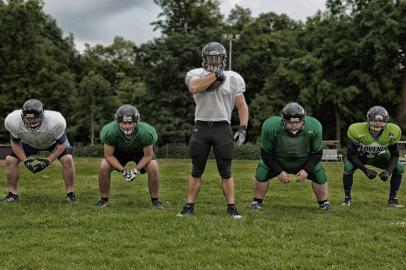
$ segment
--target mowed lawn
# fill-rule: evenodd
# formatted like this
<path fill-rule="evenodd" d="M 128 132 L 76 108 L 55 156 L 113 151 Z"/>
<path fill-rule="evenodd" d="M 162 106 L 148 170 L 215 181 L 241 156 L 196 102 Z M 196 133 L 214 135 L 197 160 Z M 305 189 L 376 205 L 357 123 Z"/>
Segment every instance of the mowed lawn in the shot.
<path fill-rule="evenodd" d="M 330 197 L 333 209 L 327 213 L 319 210 L 309 182 L 282 184 L 275 178 L 272 182 L 262 210 L 254 213 L 249 207 L 252 196 L 252 180 L 256 167 L 257 161 L 233 161 L 233 172 L 236 182 L 236 201 L 243 218 L 235 220 L 227 216 L 225 200 L 221 190 L 219 178 L 214 161 L 208 163 L 193 217 L 183 218 L 175 217 L 184 203 L 187 179 L 191 168 L 190 160 L 159 160 L 161 171 L 161 197 L 165 210 L 152 209 L 149 198 L 146 175 L 138 176 L 135 182 L 125 183 L 118 172 L 113 173 L 109 208 L 96 209 L 95 204 L 99 198 L 97 176 L 100 159 L 75 159 L 77 204 L 72 206 L 65 203 L 65 190 L 58 161 L 40 174 L 32 175 L 22 166 L 19 188 L 20 199 L 17 204 L 0 203 L 0 269 L 260 269 L 406 269 L 406 209 L 394 209 L 387 206 L 388 183 L 377 180 L 369 181 L 359 171 L 355 175 L 353 190 L 353 206 L 349 208 L 341 206 L 342 197 L 341 184 L 342 167 L 340 163 L 328 163 L 326 169 L 329 177 Z M 0 167 L 2 193 L 6 192 L 3 162 Z M 406 192 L 401 190 L 398 197 L 402 203 L 406 203 Z"/>

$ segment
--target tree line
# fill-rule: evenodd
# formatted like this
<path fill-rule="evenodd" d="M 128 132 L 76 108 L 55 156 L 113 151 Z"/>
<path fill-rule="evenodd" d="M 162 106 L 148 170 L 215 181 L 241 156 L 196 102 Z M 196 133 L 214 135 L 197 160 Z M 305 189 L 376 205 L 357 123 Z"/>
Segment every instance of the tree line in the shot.
<path fill-rule="evenodd" d="M 250 10 L 236 5 L 226 19 L 220 11 L 219 2 L 215 0 L 153 0 L 163 10 L 152 24 L 162 35 L 144 44 L 138 45 L 121 37 L 116 37 L 111 45 L 88 46 L 81 53 L 75 49 L 73 35 L 64 36 L 55 19 L 43 12 L 43 2 L 36 0 L 0 0 L 0 123 L 12 111 L 20 108 L 26 99 L 39 98 L 45 105 L 46 109 L 59 110 L 65 117 L 68 124 L 68 133 L 71 143 L 78 145 L 97 144 L 100 129 L 113 118 L 116 110 L 120 104 L 131 103 L 139 109 L 142 119 L 156 127 L 159 137 L 158 145 L 188 142 L 193 123 L 194 102 L 184 83 L 185 72 L 201 65 L 201 47 L 210 41 L 222 42 L 228 50 L 228 43 L 223 37 L 224 33 L 240 34 L 240 39 L 233 43 L 233 69 L 241 74 L 246 82 L 246 98 L 250 111 L 250 120 L 248 130 L 248 140 L 253 143 L 259 140 L 261 125 L 266 118 L 279 113 L 282 107 L 289 101 L 296 101 L 302 104 L 307 112 L 320 120 L 324 129 L 324 139 L 343 139 L 350 122 L 363 121 L 369 106 L 380 105 L 385 106 L 391 115 L 406 130 L 406 0 L 326 0 L 326 11 L 317 13 L 303 21 L 293 20 L 286 15 L 269 12 L 253 17 Z M 4 125 L 0 125 L 0 143 L 8 143 L 9 137 Z M 232 122 L 238 126 L 238 115 L 234 114 Z"/>

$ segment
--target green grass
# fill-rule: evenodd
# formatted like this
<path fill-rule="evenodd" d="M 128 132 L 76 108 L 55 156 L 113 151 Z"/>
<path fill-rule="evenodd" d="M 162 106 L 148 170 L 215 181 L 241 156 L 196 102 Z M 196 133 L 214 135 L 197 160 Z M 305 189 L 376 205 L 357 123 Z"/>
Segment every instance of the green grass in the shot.
<path fill-rule="evenodd" d="M 263 208 L 260 212 L 253 212 L 248 208 L 252 195 L 252 180 L 256 167 L 256 161 L 233 161 L 233 171 L 236 181 L 236 203 L 244 218 L 235 221 L 226 215 L 226 207 L 214 161 L 208 163 L 195 209 L 195 216 L 188 218 L 175 217 L 184 202 L 187 180 L 191 167 L 189 160 L 159 160 L 161 171 L 161 198 L 165 206 L 164 210 L 151 209 L 145 175 L 138 177 L 134 183 L 124 183 L 118 173 L 113 173 L 110 206 L 103 209 L 95 209 L 95 203 L 99 198 L 97 179 L 99 159 L 76 159 L 76 191 L 79 201 L 77 205 L 70 206 L 65 203 L 65 192 L 59 164 L 55 164 L 40 174 L 34 176 L 22 167 L 19 186 L 20 202 L 0 205 L 0 269 L 259 269 L 406 269 L 406 210 L 386 207 L 388 184 L 379 180 L 369 181 L 359 173 L 355 174 L 353 193 L 354 205 L 350 208 L 342 207 L 341 177 L 342 167 L 333 162 L 325 166 L 329 177 L 330 199 L 334 209 L 327 213 L 319 211 L 309 182 L 282 185 L 275 178 L 271 183 Z M 3 164 L 0 169 L 3 178 L 0 189 L 6 191 Z M 402 190 L 398 196 L 404 204 L 406 199 Z"/>

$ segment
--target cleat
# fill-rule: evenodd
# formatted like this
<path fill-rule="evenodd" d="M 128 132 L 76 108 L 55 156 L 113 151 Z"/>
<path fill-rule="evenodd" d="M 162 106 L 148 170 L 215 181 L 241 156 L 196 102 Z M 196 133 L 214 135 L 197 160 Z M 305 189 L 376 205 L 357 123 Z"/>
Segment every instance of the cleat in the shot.
<path fill-rule="evenodd" d="M 345 197 L 344 201 L 342 202 L 342 206 L 351 206 L 352 202 L 351 198 L 349 197 Z"/>
<path fill-rule="evenodd" d="M 185 204 L 180 213 L 177 214 L 178 217 L 185 217 L 190 216 L 194 214 L 194 206 L 193 206 L 186 204 Z"/>
<path fill-rule="evenodd" d="M 319 205 L 319 209 L 323 210 L 327 210 L 326 211 L 331 209 L 331 206 L 329 202 L 328 201 L 326 202 L 322 203 L 324 204 Z"/>
<path fill-rule="evenodd" d="M 159 200 L 154 200 L 152 203 L 152 207 L 158 209 L 162 209 L 164 208 L 162 204 Z"/>
<path fill-rule="evenodd" d="M 71 193 L 67 193 L 66 197 L 66 201 L 70 204 L 72 204 L 76 203 L 77 199 L 76 200 L 76 196 L 74 192 L 69 192 Z"/>
<path fill-rule="evenodd" d="M 242 218 L 242 217 L 235 206 L 231 206 L 233 207 L 228 207 L 227 210 L 228 215 L 235 219 L 239 219 Z"/>
<path fill-rule="evenodd" d="M 388 205 L 391 207 L 398 208 L 402 208 L 405 206 L 401 204 L 400 204 L 398 199 L 394 198 L 396 199 L 392 199 L 388 200 Z"/>
<path fill-rule="evenodd" d="M 262 208 L 262 204 L 256 201 L 253 201 L 251 204 L 250 208 L 254 210 L 260 210 Z"/>
<path fill-rule="evenodd" d="M 11 193 L 13 192 L 8 192 L 6 196 L 2 197 L 0 200 L 0 202 L 16 202 L 18 199 L 18 195 L 16 194 Z"/>
<path fill-rule="evenodd" d="M 100 209 L 100 208 L 104 208 L 105 207 L 109 205 L 107 204 L 109 204 L 107 200 L 102 199 L 100 200 L 96 203 L 96 207 Z"/>

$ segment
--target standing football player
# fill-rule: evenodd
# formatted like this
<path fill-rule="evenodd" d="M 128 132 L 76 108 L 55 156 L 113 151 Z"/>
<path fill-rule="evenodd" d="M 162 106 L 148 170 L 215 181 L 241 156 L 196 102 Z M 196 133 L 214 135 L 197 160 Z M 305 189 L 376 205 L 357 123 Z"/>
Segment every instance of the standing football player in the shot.
<path fill-rule="evenodd" d="M 353 174 L 356 169 L 360 169 L 371 180 L 378 176 L 383 182 L 387 181 L 391 176 L 388 202 L 389 206 L 400 208 L 404 207 L 399 202 L 397 198 L 397 193 L 401 184 L 402 176 L 404 168 L 399 159 L 399 141 L 401 137 L 401 130 L 399 126 L 393 123 L 388 123 L 389 115 L 386 109 L 381 106 L 375 106 L 370 108 L 367 114 L 367 122 L 355 123 L 350 126 L 347 133 L 349 141 L 346 158 L 344 164 L 343 185 L 345 196 L 343 206 L 350 206 L 352 203 L 351 190 L 353 182 Z M 384 170 L 379 174 L 374 170 L 365 165 L 371 165 Z"/>
<path fill-rule="evenodd" d="M 201 183 L 201 178 L 204 171 L 210 150 L 213 146 L 213 151 L 215 155 L 218 171 L 221 177 L 222 188 L 227 202 L 227 214 L 234 218 L 242 218 L 235 205 L 234 196 L 234 180 L 231 174 L 231 167 L 234 151 L 233 136 L 231 126 L 231 115 L 235 104 L 239 114 L 240 126 L 234 137 L 237 143 L 241 144 L 245 141 L 248 118 L 248 107 L 244 97 L 245 87 L 245 83 L 242 77 L 237 73 L 233 71 L 224 71 L 226 64 L 226 51 L 223 45 L 217 42 L 209 42 L 202 50 L 202 68 L 192 69 L 186 75 L 185 82 L 193 96 L 196 105 L 195 112 L 195 123 L 190 143 L 190 150 L 192 161 L 192 170 L 191 175 L 188 180 L 186 203 L 178 216 L 187 216 L 194 213 L 194 204 L 200 189 Z"/>
<path fill-rule="evenodd" d="M 6 202 L 13 202 L 19 199 L 17 191 L 17 187 L 19 179 L 19 164 L 21 160 L 26 168 L 31 172 L 35 174 L 47 168 L 54 160 L 58 159 L 62 165 L 62 172 L 67 192 L 66 199 L 68 203 L 76 203 L 76 197 L 74 191 L 74 180 L 75 170 L 72 155 L 72 149 L 66 135 L 66 122 L 63 116 L 59 112 L 48 110 L 44 110 L 42 102 L 36 99 L 30 99 L 25 102 L 22 109 L 14 111 L 7 116 L 5 120 L 5 127 L 10 132 L 12 152 L 6 156 L 6 174 L 8 189 L 8 194 L 0 200 Z M 47 158 L 28 159 L 29 156 L 34 155 L 43 150 L 51 152 Z"/>
<path fill-rule="evenodd" d="M 104 158 L 101 162 L 99 174 L 99 185 L 101 198 L 96 205 L 99 209 L 108 205 L 111 177 L 111 172 L 115 170 L 121 173 L 124 181 L 129 182 L 133 181 L 139 173 L 143 174 L 148 172 L 148 184 L 151 201 L 154 208 L 162 208 L 162 205 L 158 198 L 159 194 L 160 181 L 158 164 L 155 157 L 153 147 L 157 140 L 157 134 L 154 128 L 150 125 L 144 122 L 140 122 L 140 115 L 137 109 L 131 105 L 126 104 L 119 107 L 115 115 L 115 121 L 104 126 L 100 134 L 100 138 L 104 145 Z M 125 168 L 126 164 L 132 160 L 136 163 L 134 168 L 130 169 Z"/>
<path fill-rule="evenodd" d="M 302 182 L 309 178 L 312 182 L 312 188 L 318 202 L 319 208 L 323 210 L 330 210 L 330 205 L 328 198 L 328 192 L 327 177 L 324 169 L 321 163 L 322 153 L 322 127 L 318 120 L 312 117 L 305 115 L 305 111 L 302 106 L 297 103 L 293 102 L 288 104 L 282 109 L 281 116 L 273 116 L 269 118 L 263 123 L 261 137 L 261 159 L 258 164 L 254 181 L 253 190 L 253 200 L 251 204 L 251 209 L 258 210 L 262 208 L 264 198 L 267 192 L 270 178 L 277 177 L 281 183 L 287 184 L 292 181 L 288 174 L 295 174 L 296 181 Z"/>

